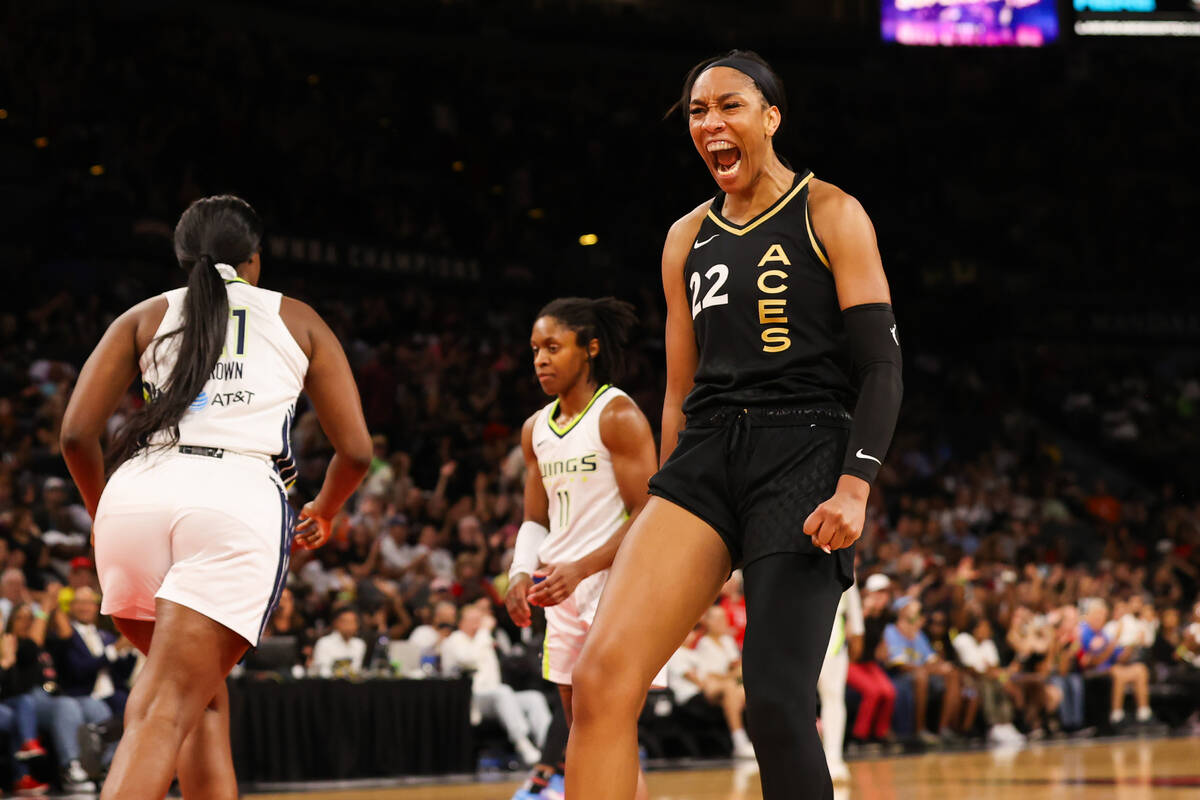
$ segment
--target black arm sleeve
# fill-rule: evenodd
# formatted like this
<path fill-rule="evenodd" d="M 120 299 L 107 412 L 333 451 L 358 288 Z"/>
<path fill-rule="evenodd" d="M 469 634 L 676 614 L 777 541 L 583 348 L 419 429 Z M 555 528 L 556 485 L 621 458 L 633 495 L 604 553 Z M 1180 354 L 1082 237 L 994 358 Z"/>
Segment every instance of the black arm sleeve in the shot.
<path fill-rule="evenodd" d="M 859 390 L 850 436 L 841 473 L 855 476 L 872 483 L 881 467 L 894 432 L 903 393 L 901 354 L 892 306 L 887 303 L 870 303 L 851 307 L 843 311 L 844 324 Z"/>

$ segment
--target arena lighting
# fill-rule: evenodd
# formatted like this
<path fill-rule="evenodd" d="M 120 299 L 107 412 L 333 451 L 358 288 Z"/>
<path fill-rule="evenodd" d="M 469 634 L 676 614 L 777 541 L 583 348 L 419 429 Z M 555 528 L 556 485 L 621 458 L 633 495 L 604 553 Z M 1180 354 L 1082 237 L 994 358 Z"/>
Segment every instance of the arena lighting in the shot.
<path fill-rule="evenodd" d="M 544 219 L 545 215 L 545 210 L 541 208 L 533 208 L 528 211 L 528 215 L 531 219 L 535 220 L 539 220 Z"/>
<path fill-rule="evenodd" d="M 451 169 L 455 172 L 463 172 L 465 168 L 465 164 L 462 160 L 457 160 L 451 163 Z"/>
<path fill-rule="evenodd" d="M 588 234 L 584 234 L 579 237 L 579 244 L 583 246 L 590 246 L 595 245 L 598 241 L 598 235 L 589 233 Z"/>
<path fill-rule="evenodd" d="M 89 173 L 93 176 L 99 176 L 103 175 L 105 171 L 105 167 L 100 164 L 93 164 L 89 169 Z"/>
<path fill-rule="evenodd" d="M 36 148 L 41 149 L 48 147 L 49 141 L 47 137 L 43 136 L 40 136 L 34 139 L 33 143 Z"/>

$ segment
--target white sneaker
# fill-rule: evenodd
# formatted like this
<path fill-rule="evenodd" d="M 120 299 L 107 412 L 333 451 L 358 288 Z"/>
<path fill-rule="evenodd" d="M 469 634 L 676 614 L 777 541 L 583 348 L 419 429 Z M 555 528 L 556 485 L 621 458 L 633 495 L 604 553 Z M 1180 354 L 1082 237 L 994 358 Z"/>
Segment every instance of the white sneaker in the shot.
<path fill-rule="evenodd" d="M 88 774 L 83 768 L 79 760 L 72 760 L 63 771 L 63 791 L 69 794 L 96 794 L 96 786 L 89 778 Z"/>
<path fill-rule="evenodd" d="M 737 759 L 755 759 L 756 755 L 752 744 L 748 740 L 734 745 L 733 750 L 733 757 Z"/>
<path fill-rule="evenodd" d="M 515 742 L 515 748 L 519 757 L 528 767 L 539 763 L 541 758 L 541 754 L 538 748 L 534 746 L 528 738 L 523 737 Z"/>
<path fill-rule="evenodd" d="M 1009 740 L 1012 744 L 1023 745 L 1027 743 L 1027 737 L 1019 731 L 1011 724 L 1006 724 L 1004 727 Z"/>
<path fill-rule="evenodd" d="M 988 739 L 991 744 L 1006 746 L 1019 746 L 1025 744 L 1026 738 L 1010 724 L 998 724 L 993 726 L 988 733 Z"/>
<path fill-rule="evenodd" d="M 830 773 L 832 782 L 836 784 L 850 783 L 850 772 L 845 762 L 839 762 L 829 766 Z"/>

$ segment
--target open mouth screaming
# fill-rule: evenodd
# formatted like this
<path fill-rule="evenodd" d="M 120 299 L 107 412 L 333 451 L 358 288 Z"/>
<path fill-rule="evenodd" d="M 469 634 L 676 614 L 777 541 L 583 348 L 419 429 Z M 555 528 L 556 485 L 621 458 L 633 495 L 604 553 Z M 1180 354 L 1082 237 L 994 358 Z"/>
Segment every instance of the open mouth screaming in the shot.
<path fill-rule="evenodd" d="M 737 174 L 741 161 L 741 150 L 731 142 L 723 140 L 708 142 L 707 149 L 717 175 L 721 177 L 731 177 Z"/>

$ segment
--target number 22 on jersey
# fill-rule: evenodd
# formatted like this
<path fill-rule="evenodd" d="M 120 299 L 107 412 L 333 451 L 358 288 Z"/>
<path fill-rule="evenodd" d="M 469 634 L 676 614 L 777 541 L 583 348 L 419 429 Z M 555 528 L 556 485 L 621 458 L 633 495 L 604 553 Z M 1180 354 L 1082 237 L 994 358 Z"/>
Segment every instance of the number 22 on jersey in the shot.
<path fill-rule="evenodd" d="M 700 296 L 702 289 L 702 279 L 699 272 L 692 272 L 689 282 L 692 295 L 692 303 L 691 308 L 692 318 L 695 319 L 703 309 L 715 306 L 729 304 L 728 294 L 720 293 L 729 276 L 729 267 L 724 264 L 714 264 L 705 274 L 705 278 L 712 282 L 702 300 Z"/>

